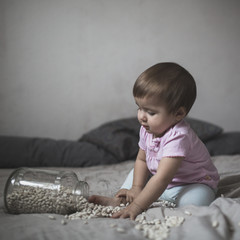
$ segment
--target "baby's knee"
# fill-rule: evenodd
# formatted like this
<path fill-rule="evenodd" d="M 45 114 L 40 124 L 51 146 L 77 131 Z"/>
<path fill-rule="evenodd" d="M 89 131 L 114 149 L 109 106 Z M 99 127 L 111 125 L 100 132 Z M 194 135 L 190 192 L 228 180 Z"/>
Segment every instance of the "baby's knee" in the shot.
<path fill-rule="evenodd" d="M 209 206 L 211 203 L 215 198 L 215 193 L 213 189 L 212 189 L 208 186 L 204 184 L 191 184 L 182 190 L 179 194 L 176 200 L 176 203 L 178 207 L 189 205 L 204 206 Z"/>

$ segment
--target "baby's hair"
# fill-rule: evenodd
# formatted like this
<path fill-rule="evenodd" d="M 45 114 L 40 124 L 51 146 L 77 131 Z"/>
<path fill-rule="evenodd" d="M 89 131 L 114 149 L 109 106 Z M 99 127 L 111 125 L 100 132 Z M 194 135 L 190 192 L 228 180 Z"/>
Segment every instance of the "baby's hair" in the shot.
<path fill-rule="evenodd" d="M 137 79 L 134 85 L 133 90 L 133 96 L 137 98 L 153 98 L 160 104 L 165 104 L 169 113 L 175 113 L 180 107 L 184 107 L 187 115 L 196 99 L 196 84 L 194 79 L 190 73 L 185 69 L 176 63 L 170 62 L 157 63 L 159 64 L 154 65 L 143 72 Z"/>

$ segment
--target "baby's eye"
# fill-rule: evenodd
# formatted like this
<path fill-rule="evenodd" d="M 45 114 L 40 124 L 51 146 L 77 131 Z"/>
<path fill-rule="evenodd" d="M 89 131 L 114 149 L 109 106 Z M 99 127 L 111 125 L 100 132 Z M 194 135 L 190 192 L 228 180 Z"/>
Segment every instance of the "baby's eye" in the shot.
<path fill-rule="evenodd" d="M 148 111 L 148 113 L 150 116 L 154 116 L 155 114 L 155 112 Z"/>

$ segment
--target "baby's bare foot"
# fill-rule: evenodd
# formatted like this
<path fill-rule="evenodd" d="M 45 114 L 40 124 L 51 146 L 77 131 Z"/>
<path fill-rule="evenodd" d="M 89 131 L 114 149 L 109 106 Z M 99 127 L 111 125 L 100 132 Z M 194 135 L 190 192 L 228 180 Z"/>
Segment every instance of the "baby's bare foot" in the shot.
<path fill-rule="evenodd" d="M 97 195 L 93 195 L 88 198 L 88 202 L 104 206 L 111 206 L 115 207 L 120 205 L 122 202 L 122 198 L 112 197 L 108 197 Z"/>

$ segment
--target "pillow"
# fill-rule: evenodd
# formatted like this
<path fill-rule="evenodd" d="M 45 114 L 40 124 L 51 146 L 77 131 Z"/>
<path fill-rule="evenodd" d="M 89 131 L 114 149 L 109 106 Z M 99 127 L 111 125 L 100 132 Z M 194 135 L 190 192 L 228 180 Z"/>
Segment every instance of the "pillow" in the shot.
<path fill-rule="evenodd" d="M 227 155 L 240 154 L 240 132 L 226 132 L 206 142 L 205 143 L 206 146 L 211 156 L 220 155 Z"/>
<path fill-rule="evenodd" d="M 93 144 L 86 142 L 82 142 L 62 140 L 58 140 L 43 138 L 18 137 L 4 136 L 0 136 L 0 167 L 3 168 L 34 167 L 86 167 L 96 165 L 117 163 L 119 161 L 113 155 L 101 148 Z"/>
<path fill-rule="evenodd" d="M 0 167 L 4 168 L 11 167 L 13 168 L 26 166 L 27 167 L 48 167 L 52 166 L 59 167 L 80 167 L 109 164 L 112 164 L 136 158 L 138 150 L 139 133 L 140 125 L 136 117 L 108 122 L 86 133 L 77 141 L 57 140 L 45 138 L 10 137 L 0 136 Z M 185 119 L 191 126 L 199 137 L 204 141 L 211 139 L 215 136 L 219 135 L 222 131 L 220 127 L 206 122 L 190 118 Z M 212 146 L 211 142 L 208 142 L 209 147 Z"/>
<path fill-rule="evenodd" d="M 130 118 L 110 122 L 102 125 L 84 135 L 79 141 L 58 140 L 46 138 L 15 137 L 13 136 L 0 136 L 0 168 L 33 167 L 86 167 L 90 166 L 112 164 L 135 158 L 138 151 L 138 137 L 140 125 L 137 120 L 137 118 Z"/>
<path fill-rule="evenodd" d="M 140 124 L 136 117 L 134 118 L 129 118 L 112 121 L 104 124 L 88 132 L 82 136 L 79 140 L 81 142 L 88 142 L 97 146 L 103 149 L 110 154 L 116 158 L 119 162 L 135 158 L 137 154 L 138 150 L 138 144 Z M 103 162 L 106 160 L 102 159 L 101 161 Z"/>
<path fill-rule="evenodd" d="M 214 124 L 200 120 L 194 119 L 195 118 L 186 117 L 185 120 L 189 123 L 191 127 L 202 141 L 204 142 L 221 134 L 223 130 L 222 128 Z"/>

